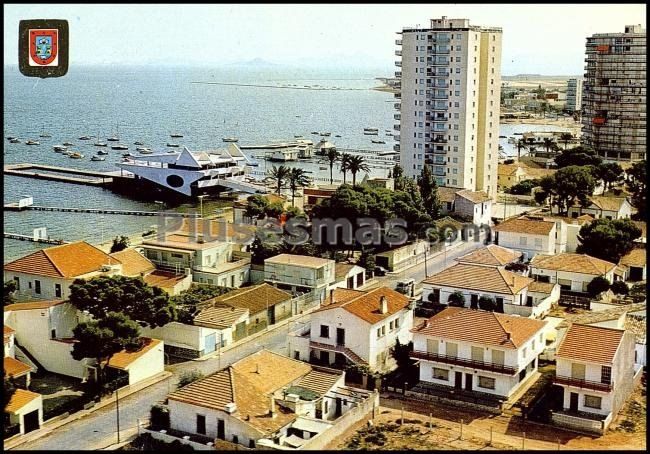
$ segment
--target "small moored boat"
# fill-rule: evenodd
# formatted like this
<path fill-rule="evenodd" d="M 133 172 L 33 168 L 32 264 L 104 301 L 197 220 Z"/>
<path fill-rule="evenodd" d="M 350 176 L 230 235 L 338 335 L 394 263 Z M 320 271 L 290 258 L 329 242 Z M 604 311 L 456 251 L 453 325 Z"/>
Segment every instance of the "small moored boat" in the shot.
<path fill-rule="evenodd" d="M 227 138 L 222 138 L 222 141 L 225 142 L 235 143 L 238 142 L 239 139 L 234 137 L 225 137 Z"/>
<path fill-rule="evenodd" d="M 94 143 L 94 146 L 101 147 L 106 147 L 108 143 L 99 141 Z"/>
<path fill-rule="evenodd" d="M 134 145 L 144 145 L 144 143 L 140 141 L 136 141 L 135 143 L 134 141 Z"/>
<path fill-rule="evenodd" d="M 179 144 L 171 143 L 167 143 L 167 147 L 170 147 L 177 148 L 181 146 Z"/>
<path fill-rule="evenodd" d="M 105 157 L 97 155 L 93 155 L 90 160 L 93 161 L 105 161 L 106 159 Z"/>
<path fill-rule="evenodd" d="M 181 138 L 184 136 L 181 134 L 177 133 L 174 133 L 170 134 L 170 137 L 173 138 Z"/>
<path fill-rule="evenodd" d="M 59 152 L 66 151 L 67 149 L 67 147 L 62 145 L 55 145 L 54 144 L 53 149 L 55 152 Z"/>
<path fill-rule="evenodd" d="M 74 146 L 74 144 L 70 142 L 63 142 L 63 145 L 66 146 Z"/>
<path fill-rule="evenodd" d="M 119 144 L 111 146 L 111 149 L 116 150 L 128 150 L 128 146 L 122 144 Z"/>
<path fill-rule="evenodd" d="M 20 143 L 21 141 L 17 138 L 12 138 L 11 140 L 10 138 L 10 143 Z"/>
<path fill-rule="evenodd" d="M 84 155 L 78 152 L 71 152 L 68 156 L 73 159 L 80 159 L 84 158 Z"/>
<path fill-rule="evenodd" d="M 40 142 L 31 140 L 28 140 L 24 143 L 27 145 L 40 145 Z"/>
<path fill-rule="evenodd" d="M 80 137 L 79 136 L 78 140 L 89 140 L 91 139 L 90 136 L 87 136 L 85 135 Z"/>
<path fill-rule="evenodd" d="M 97 153 L 97 155 L 107 155 L 109 154 L 108 151 L 104 150 L 99 150 Z"/>

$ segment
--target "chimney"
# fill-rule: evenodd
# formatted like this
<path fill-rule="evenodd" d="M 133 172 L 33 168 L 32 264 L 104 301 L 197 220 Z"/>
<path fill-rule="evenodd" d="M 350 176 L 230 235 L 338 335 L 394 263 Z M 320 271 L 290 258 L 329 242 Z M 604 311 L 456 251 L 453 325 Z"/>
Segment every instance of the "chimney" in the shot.
<path fill-rule="evenodd" d="M 334 289 L 331 289 L 330 292 L 330 304 L 334 303 Z"/>
<path fill-rule="evenodd" d="M 271 400 L 269 413 L 271 417 L 271 418 L 275 418 L 277 416 L 275 404 L 275 400 L 274 396 L 271 396 Z"/>
<path fill-rule="evenodd" d="M 260 374 L 260 367 L 258 362 L 256 365 L 256 368 L 255 373 Z"/>
<path fill-rule="evenodd" d="M 429 327 L 430 321 L 429 323 L 429 319 L 426 319 L 424 322 L 424 326 L 425 328 Z"/>
<path fill-rule="evenodd" d="M 388 305 L 386 296 L 381 295 L 380 300 L 379 310 L 381 314 L 386 314 L 388 311 Z"/>

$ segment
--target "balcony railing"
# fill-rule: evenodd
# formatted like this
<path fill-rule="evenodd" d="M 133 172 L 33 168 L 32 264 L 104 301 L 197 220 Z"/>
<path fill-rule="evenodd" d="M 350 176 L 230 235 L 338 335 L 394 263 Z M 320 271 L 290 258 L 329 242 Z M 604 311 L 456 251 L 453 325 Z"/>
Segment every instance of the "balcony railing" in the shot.
<path fill-rule="evenodd" d="M 394 108 L 398 110 L 402 109 L 401 108 L 401 103 L 397 102 L 398 103 L 394 103 Z"/>
<path fill-rule="evenodd" d="M 396 120 L 400 120 L 401 118 L 401 113 L 397 113 L 395 114 L 394 115 L 394 119 Z"/>
<path fill-rule="evenodd" d="M 556 376 L 554 380 L 555 384 L 560 384 L 599 391 L 606 392 L 610 392 L 613 388 L 613 383 L 605 383 L 597 382 L 581 379 L 574 378 L 565 376 Z"/>
<path fill-rule="evenodd" d="M 400 124 L 395 124 L 393 127 L 394 130 L 399 131 L 400 131 L 401 127 Z"/>
<path fill-rule="evenodd" d="M 394 93 L 394 98 L 401 99 L 401 93 Z"/>
<path fill-rule="evenodd" d="M 397 39 L 396 41 L 395 39 L 395 44 L 399 46 L 403 45 L 402 44 L 402 40 L 401 39 Z"/>
<path fill-rule="evenodd" d="M 402 56 L 402 51 L 400 50 L 396 50 L 395 53 L 396 56 Z"/>
<path fill-rule="evenodd" d="M 394 73 L 396 78 L 400 78 L 402 77 L 402 73 L 401 71 L 397 71 Z"/>
<path fill-rule="evenodd" d="M 514 375 L 517 371 L 512 367 L 500 364 L 492 363 L 445 355 L 434 353 L 415 350 L 411 352 L 410 357 L 417 359 L 422 359 L 456 365 L 499 373 L 510 375 Z"/>
<path fill-rule="evenodd" d="M 396 152 L 400 152 L 400 146 L 399 144 L 395 144 L 393 147 L 393 150 Z"/>
<path fill-rule="evenodd" d="M 401 67 L 402 66 L 402 62 L 400 61 L 395 61 L 395 65 L 398 67 Z"/>

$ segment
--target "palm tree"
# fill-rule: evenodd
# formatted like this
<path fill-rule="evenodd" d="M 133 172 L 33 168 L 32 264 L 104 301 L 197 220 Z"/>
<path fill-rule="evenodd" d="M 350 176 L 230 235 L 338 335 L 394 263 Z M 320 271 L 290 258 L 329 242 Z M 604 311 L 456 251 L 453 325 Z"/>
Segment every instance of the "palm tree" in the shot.
<path fill-rule="evenodd" d="M 292 207 L 294 207 L 295 195 L 296 190 L 300 187 L 307 186 L 310 182 L 306 172 L 304 169 L 296 168 L 292 168 L 289 173 L 288 178 L 289 187 L 291 191 L 292 201 Z"/>
<path fill-rule="evenodd" d="M 329 162 L 330 174 L 330 184 L 333 184 L 333 167 L 335 162 L 339 159 L 340 155 L 340 153 L 334 148 L 329 148 L 326 153 L 326 157 Z"/>
<path fill-rule="evenodd" d="M 349 162 L 347 166 L 347 170 L 348 170 L 352 173 L 353 181 L 353 186 L 357 185 L 356 184 L 356 174 L 361 171 L 369 172 L 369 167 L 367 163 L 365 163 L 363 156 L 355 156 L 357 155 L 349 157 Z"/>
<path fill-rule="evenodd" d="M 573 139 L 573 137 L 572 133 L 568 132 L 563 132 L 565 133 L 561 133 L 560 138 L 563 142 L 564 140 L 565 148 L 566 150 L 568 146 L 568 142 Z"/>
<path fill-rule="evenodd" d="M 550 147 L 553 142 L 553 139 L 548 137 L 543 139 L 544 142 L 544 146 L 546 149 L 547 154 L 550 150 Z"/>
<path fill-rule="evenodd" d="M 351 155 L 347 153 L 343 153 L 340 157 L 340 169 L 343 174 L 343 184 L 346 184 L 347 171 L 349 170 L 349 164 L 351 156 Z"/>
<path fill-rule="evenodd" d="M 517 152 L 518 160 L 520 159 L 521 155 L 521 148 L 525 148 L 525 143 L 523 139 L 519 139 L 517 142 Z"/>
<path fill-rule="evenodd" d="M 276 181 L 277 194 L 279 195 L 285 181 L 289 176 L 290 172 L 289 168 L 285 166 L 281 166 L 277 167 L 274 165 L 270 171 L 268 175 Z"/>

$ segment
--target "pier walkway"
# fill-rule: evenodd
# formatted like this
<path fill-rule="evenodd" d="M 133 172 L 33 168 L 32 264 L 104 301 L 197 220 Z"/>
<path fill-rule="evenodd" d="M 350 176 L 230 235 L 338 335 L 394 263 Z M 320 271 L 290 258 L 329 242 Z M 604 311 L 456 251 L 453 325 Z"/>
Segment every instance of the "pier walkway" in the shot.
<path fill-rule="evenodd" d="M 4 166 L 4 174 L 39 179 L 95 186 L 105 186 L 110 185 L 113 181 L 113 174 L 106 172 L 102 172 L 45 165 L 37 164 L 24 163 L 20 164 L 10 164 Z M 37 171 L 52 172 L 54 173 L 40 173 Z"/>
<path fill-rule="evenodd" d="M 148 211 L 128 210 L 108 209 L 101 208 L 99 209 L 89 208 L 63 207 L 52 207 L 31 205 L 29 206 L 19 207 L 17 203 L 4 204 L 4 209 L 10 211 L 21 211 L 25 210 L 44 211 L 70 212 L 79 213 L 103 214 L 122 215 L 145 216 L 156 216 L 161 215 L 167 217 L 199 218 L 201 214 L 195 213 L 184 213 L 170 212 Z"/>
<path fill-rule="evenodd" d="M 11 233 L 7 232 L 4 232 L 4 238 L 6 238 L 24 241 L 28 241 L 45 244 L 53 244 L 57 245 L 62 244 L 68 244 L 69 242 L 63 240 L 53 239 L 43 239 L 45 238 L 38 239 L 34 239 L 33 236 L 24 235 Z"/>

